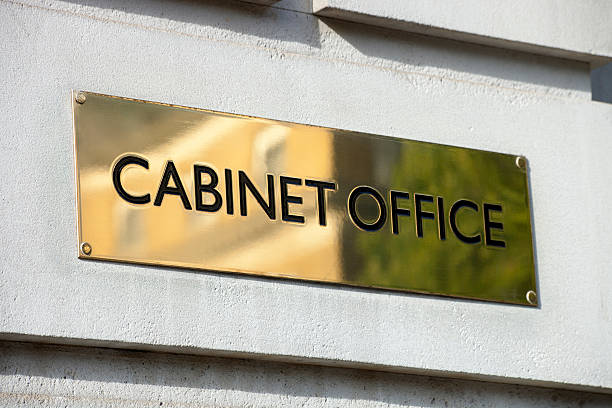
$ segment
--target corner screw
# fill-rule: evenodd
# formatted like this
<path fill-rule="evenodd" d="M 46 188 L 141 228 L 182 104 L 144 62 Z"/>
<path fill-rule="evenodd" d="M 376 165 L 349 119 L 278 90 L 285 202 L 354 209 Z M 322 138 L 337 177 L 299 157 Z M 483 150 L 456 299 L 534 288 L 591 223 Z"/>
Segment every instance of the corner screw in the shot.
<path fill-rule="evenodd" d="M 75 99 L 77 103 L 81 104 L 85 103 L 86 99 L 86 95 L 82 92 L 78 92 Z"/>
<path fill-rule="evenodd" d="M 525 157 L 523 156 L 517 156 L 515 162 L 517 167 L 523 170 L 525 170 L 527 166 L 527 161 Z"/>
<path fill-rule="evenodd" d="M 526 294 L 526 298 L 529 303 L 533 305 L 535 305 L 537 302 L 537 295 L 535 291 L 531 290 L 529 290 Z"/>
<path fill-rule="evenodd" d="M 83 242 L 81 245 L 81 249 L 82 253 L 86 255 L 90 255 L 92 251 L 92 248 L 90 244 L 86 242 Z"/>

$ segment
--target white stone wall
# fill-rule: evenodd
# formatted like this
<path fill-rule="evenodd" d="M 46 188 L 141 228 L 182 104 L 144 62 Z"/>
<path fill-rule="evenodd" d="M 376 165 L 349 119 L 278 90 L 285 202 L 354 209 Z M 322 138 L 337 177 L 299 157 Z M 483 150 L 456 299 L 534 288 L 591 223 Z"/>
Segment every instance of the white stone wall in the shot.
<path fill-rule="evenodd" d="M 593 62 L 609 61 L 612 56 L 612 39 L 609 22 L 612 17 L 612 9 L 606 0 L 516 0 L 512 1 L 496 0 L 448 0 L 441 2 L 433 2 L 426 0 L 401 1 L 389 0 L 364 1 L 360 0 L 313 0 L 313 11 L 319 15 L 335 17 L 404 30 L 445 37 L 541 54 Z"/>
<path fill-rule="evenodd" d="M 0 339 L 236 357 L 392 371 L 612 393 L 612 275 L 610 271 L 612 247 L 609 236 L 612 171 L 612 105 L 591 102 L 589 64 L 418 35 L 314 16 L 308 1 L 284 0 L 271 7 L 231 1 L 0 0 L 0 110 L 2 114 L 0 179 Z M 70 89 L 79 89 L 282 120 L 334 127 L 522 155 L 529 159 L 538 286 L 541 307 L 533 308 L 308 283 L 78 260 L 77 247 Z M 0 390 L 11 389 L 21 377 L 8 376 L 0 379 Z M 73 382 L 66 386 L 76 392 L 83 383 Z M 55 383 L 42 381 L 41 390 L 53 388 Z M 20 366 L 14 359 L 4 366 Z"/>
<path fill-rule="evenodd" d="M 467 407 L 478 408 L 555 407 L 603 408 L 612 406 L 611 395 L 461 380 L 455 380 L 371 371 L 278 363 L 239 359 L 228 359 L 141 352 L 131 352 L 92 348 L 47 346 L 35 344 L 0 342 L 0 353 L 6 356 L 0 365 L 0 407 L 127 407 L 131 408 L 154 407 L 192 408 L 199 407 L 246 407 L 259 408 L 328 407 L 341 408 L 364 407 L 421 407 L 434 408 Z"/>

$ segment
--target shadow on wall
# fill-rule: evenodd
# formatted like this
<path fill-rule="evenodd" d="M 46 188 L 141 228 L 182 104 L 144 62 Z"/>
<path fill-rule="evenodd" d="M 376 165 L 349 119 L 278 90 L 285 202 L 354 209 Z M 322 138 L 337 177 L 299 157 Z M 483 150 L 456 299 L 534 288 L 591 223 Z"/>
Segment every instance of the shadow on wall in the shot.
<path fill-rule="evenodd" d="M 81 6 L 152 17 L 157 19 L 166 20 L 168 28 L 172 28 L 170 23 L 177 22 L 231 31 L 239 34 L 287 42 L 293 42 L 317 48 L 320 46 L 319 39 L 318 22 L 315 16 L 308 18 L 294 18 L 296 12 L 234 0 L 201 0 L 195 1 L 141 0 L 137 1 L 125 0 L 65 0 Z"/>
<path fill-rule="evenodd" d="M 612 103 L 612 62 L 602 67 L 595 69 L 591 72 L 591 77 L 592 99 L 596 101 L 608 103 Z"/>
<path fill-rule="evenodd" d="M 0 386 L 6 392 L 0 393 L 0 405 L 16 400 L 22 405 L 24 401 L 45 402 L 44 406 L 59 406 L 62 398 L 69 394 L 70 406 L 129 406 L 214 406 L 318 406 L 408 406 L 437 408 L 459 406 L 543 407 L 548 406 L 581 407 L 612 406 L 612 395 L 556 390 L 552 389 L 464 380 L 447 379 L 385 372 L 250 360 L 116 350 L 88 347 L 56 346 L 27 343 L 0 343 L 0 353 L 3 357 L 0 366 Z"/>
<path fill-rule="evenodd" d="M 211 35 L 211 31 L 198 31 L 204 28 L 212 28 L 220 31 L 214 34 L 216 39 L 223 41 L 239 41 L 241 36 L 250 37 L 256 41 L 262 40 L 261 46 L 265 48 L 275 47 L 269 40 L 296 45 L 291 48 L 294 52 L 308 54 L 304 46 L 325 58 L 363 63 L 363 56 L 373 58 L 371 65 L 382 65 L 387 69 L 397 63 L 399 70 L 414 71 L 424 67 L 423 73 L 429 72 L 448 77 L 454 72 L 460 73 L 459 79 L 471 80 L 460 74 L 465 73 L 488 78 L 491 85 L 495 85 L 500 79 L 582 93 L 588 95 L 591 91 L 588 64 L 580 62 L 461 42 L 360 24 L 329 18 L 320 18 L 311 14 L 313 0 L 304 0 L 305 3 L 281 2 L 279 7 L 268 7 L 235 0 L 201 0 L 197 1 L 147 0 L 138 1 L 122 0 L 65 0 L 71 3 L 102 10 L 113 19 L 116 11 L 127 13 L 128 22 L 131 15 L 147 16 L 155 19 L 155 25 L 164 30 L 176 31 L 188 35 Z M 427 68 L 439 69 L 438 73 L 427 71 Z"/>
<path fill-rule="evenodd" d="M 490 77 L 492 80 L 501 79 L 523 83 L 590 93 L 589 74 L 589 67 L 588 63 L 515 51 L 412 33 L 375 27 L 370 27 L 366 30 L 363 25 L 329 18 L 320 18 L 324 23 L 364 55 L 384 59 L 402 64 L 429 67 Z"/>

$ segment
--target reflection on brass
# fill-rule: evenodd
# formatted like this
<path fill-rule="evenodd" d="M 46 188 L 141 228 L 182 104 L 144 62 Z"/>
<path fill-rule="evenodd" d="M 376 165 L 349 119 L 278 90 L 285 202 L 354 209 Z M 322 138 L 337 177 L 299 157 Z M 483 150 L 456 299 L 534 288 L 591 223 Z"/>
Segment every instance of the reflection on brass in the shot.
<path fill-rule="evenodd" d="M 90 242 L 90 258 L 300 279 L 530 305 L 532 299 L 525 295 L 536 288 L 526 167 L 517 161 L 517 156 L 181 107 L 83 92 L 85 103 L 73 103 L 74 116 L 79 225 L 79 242 Z"/>

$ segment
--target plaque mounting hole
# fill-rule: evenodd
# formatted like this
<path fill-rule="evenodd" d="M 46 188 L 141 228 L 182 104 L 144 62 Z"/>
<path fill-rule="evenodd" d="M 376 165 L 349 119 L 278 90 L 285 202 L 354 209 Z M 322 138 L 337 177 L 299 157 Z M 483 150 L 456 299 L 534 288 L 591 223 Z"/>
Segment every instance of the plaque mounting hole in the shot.
<path fill-rule="evenodd" d="M 90 255 L 92 251 L 92 248 L 90 244 L 86 242 L 85 242 L 81 244 L 81 249 L 82 253 L 86 255 Z"/>
<path fill-rule="evenodd" d="M 523 156 L 517 156 L 515 162 L 517 167 L 523 170 L 525 170 L 527 166 L 527 159 Z"/>
<path fill-rule="evenodd" d="M 537 302 L 537 295 L 535 291 L 531 290 L 526 293 L 526 298 L 529 303 L 533 305 L 535 305 Z"/>
<path fill-rule="evenodd" d="M 76 102 L 80 104 L 81 104 L 85 103 L 86 99 L 86 95 L 82 92 L 78 92 L 75 98 Z"/>

